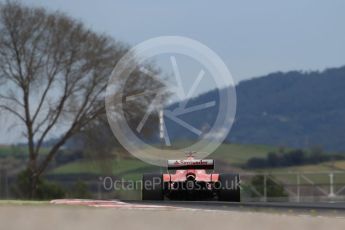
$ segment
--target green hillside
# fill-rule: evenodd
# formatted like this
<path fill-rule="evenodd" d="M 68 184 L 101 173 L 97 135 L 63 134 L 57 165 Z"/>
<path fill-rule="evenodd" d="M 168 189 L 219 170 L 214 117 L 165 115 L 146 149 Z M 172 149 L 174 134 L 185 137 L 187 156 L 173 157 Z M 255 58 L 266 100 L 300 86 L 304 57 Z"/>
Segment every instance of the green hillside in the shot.
<path fill-rule="evenodd" d="M 137 177 L 137 174 L 140 174 L 145 171 L 155 170 L 159 169 L 146 163 L 134 158 L 130 156 L 127 158 L 108 160 L 101 161 L 101 160 L 94 161 L 90 160 L 77 161 L 60 166 L 53 169 L 48 173 L 52 175 L 75 174 L 85 173 L 98 174 L 110 173 L 113 175 L 121 175 L 131 177 Z M 228 164 L 238 167 L 249 159 L 253 157 L 265 157 L 269 151 L 277 150 L 276 147 L 257 145 L 249 145 L 227 144 L 223 144 L 212 154 L 207 158 L 212 158 L 216 160 L 225 162 Z"/>

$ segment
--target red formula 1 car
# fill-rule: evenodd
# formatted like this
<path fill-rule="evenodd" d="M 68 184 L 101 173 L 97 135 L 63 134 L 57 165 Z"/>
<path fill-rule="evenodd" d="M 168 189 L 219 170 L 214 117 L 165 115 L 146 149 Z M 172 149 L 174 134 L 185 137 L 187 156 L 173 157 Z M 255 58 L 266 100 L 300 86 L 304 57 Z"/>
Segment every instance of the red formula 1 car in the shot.
<path fill-rule="evenodd" d="M 164 200 L 164 198 L 182 200 L 200 200 L 217 199 L 221 201 L 240 202 L 239 174 L 229 173 L 214 173 L 214 160 L 206 159 L 196 159 L 192 156 L 190 156 L 185 160 L 168 160 L 167 164 L 168 168 L 167 173 L 152 173 L 143 175 L 142 194 L 142 200 Z"/>

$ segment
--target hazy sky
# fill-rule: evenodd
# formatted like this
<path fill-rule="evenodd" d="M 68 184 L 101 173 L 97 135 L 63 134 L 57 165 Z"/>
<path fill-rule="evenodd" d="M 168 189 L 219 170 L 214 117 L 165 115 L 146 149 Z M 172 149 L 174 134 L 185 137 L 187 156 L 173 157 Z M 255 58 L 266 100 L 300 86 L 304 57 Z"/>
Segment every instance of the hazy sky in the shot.
<path fill-rule="evenodd" d="M 133 45 L 150 38 L 165 35 L 177 35 L 186 36 L 200 41 L 218 53 L 228 66 L 236 81 L 277 71 L 300 70 L 316 70 L 345 65 L 345 0 L 299 0 L 279 1 L 275 0 L 247 1 L 232 1 L 228 0 L 220 1 L 183 0 L 165 1 L 151 0 L 139 1 L 125 0 L 121 1 L 111 0 L 56 0 L 52 1 L 42 0 L 23 0 L 25 4 L 43 6 L 53 10 L 59 10 L 81 20 L 95 30 L 106 33 L 117 39 Z"/>
<path fill-rule="evenodd" d="M 226 0 L 222 1 L 180 0 L 169 1 L 147 0 L 143 1 L 88 0 L 22 0 L 28 6 L 43 6 L 53 11 L 58 10 L 82 21 L 94 30 L 108 34 L 121 41 L 134 45 L 150 38 L 166 35 L 176 35 L 189 37 L 203 43 L 215 51 L 224 61 L 230 70 L 236 82 L 276 71 L 301 70 L 321 70 L 328 67 L 337 67 L 345 64 L 345 0 L 298 0 L 280 1 L 276 0 L 246 1 L 234 1 Z M 0 143 L 14 142 L 21 135 L 14 129 L 2 129 L 0 136 Z"/>

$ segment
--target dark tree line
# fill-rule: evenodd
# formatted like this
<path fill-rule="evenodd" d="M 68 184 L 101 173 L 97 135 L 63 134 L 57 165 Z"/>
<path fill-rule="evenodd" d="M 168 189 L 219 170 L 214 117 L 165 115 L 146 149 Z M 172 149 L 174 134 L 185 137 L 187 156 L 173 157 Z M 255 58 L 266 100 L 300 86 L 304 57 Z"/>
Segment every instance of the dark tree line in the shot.
<path fill-rule="evenodd" d="M 272 152 L 268 154 L 266 158 L 262 158 L 254 157 L 248 160 L 245 165 L 245 168 L 257 169 L 260 168 L 271 168 L 282 167 L 297 166 L 311 164 L 316 164 L 329 161 L 336 160 L 341 160 L 345 159 L 345 156 L 338 154 L 327 154 L 320 152 L 311 152 L 299 149 L 295 149 L 297 150 L 292 150 L 285 153 L 278 153 Z"/>

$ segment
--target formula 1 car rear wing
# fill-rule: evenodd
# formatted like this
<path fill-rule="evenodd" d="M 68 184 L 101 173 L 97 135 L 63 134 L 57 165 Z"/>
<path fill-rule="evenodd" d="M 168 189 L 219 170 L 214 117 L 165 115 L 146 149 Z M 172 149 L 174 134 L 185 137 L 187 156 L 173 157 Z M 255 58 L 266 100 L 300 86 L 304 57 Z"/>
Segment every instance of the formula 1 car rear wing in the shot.
<path fill-rule="evenodd" d="M 214 160 L 208 159 L 193 159 L 189 160 L 168 160 L 167 165 L 168 163 L 168 170 L 177 170 L 194 169 L 198 169 L 213 170 L 214 168 Z"/>

